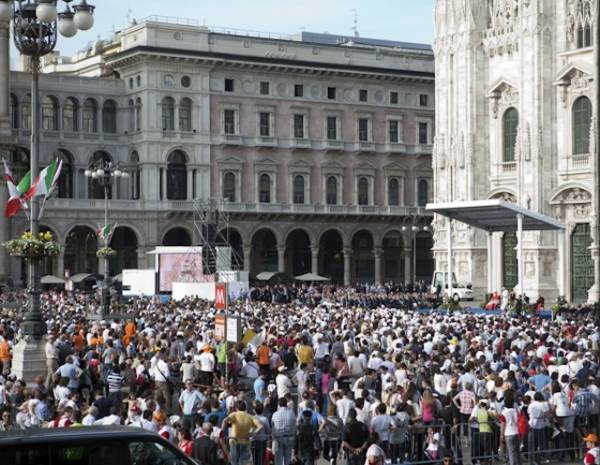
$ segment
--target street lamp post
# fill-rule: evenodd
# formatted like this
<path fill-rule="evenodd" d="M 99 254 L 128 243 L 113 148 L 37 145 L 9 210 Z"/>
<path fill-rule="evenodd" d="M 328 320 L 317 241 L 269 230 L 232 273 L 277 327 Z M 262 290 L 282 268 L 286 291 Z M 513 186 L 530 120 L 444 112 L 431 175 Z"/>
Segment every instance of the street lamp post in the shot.
<path fill-rule="evenodd" d="M 31 94 L 31 136 L 30 159 L 30 178 L 32 182 L 37 179 L 39 172 L 39 124 L 40 116 L 39 93 L 39 75 L 41 58 L 54 50 L 59 32 L 66 37 L 72 37 L 78 29 L 87 30 L 93 26 L 93 7 L 82 0 L 80 5 L 74 7 L 75 13 L 68 7 L 72 0 L 62 0 L 65 4 L 65 10 L 59 14 L 57 6 L 60 0 L 0 0 L 0 23 L 12 23 L 13 40 L 20 53 L 28 57 L 32 75 Z M 38 368 L 35 363 L 30 363 L 30 357 L 38 362 L 41 341 L 47 330 L 40 307 L 40 287 L 39 260 L 29 259 L 29 292 L 31 296 L 28 309 L 22 325 L 22 332 L 25 337 L 15 349 L 13 372 L 28 382 L 40 373 L 34 373 Z M 39 232 L 39 198 L 35 196 L 31 199 L 30 218 L 30 232 L 36 236 Z M 6 94 L 0 98 L 9 98 Z"/>
<path fill-rule="evenodd" d="M 111 234 L 106 232 L 108 224 L 109 193 L 114 180 L 120 178 L 126 178 L 129 176 L 127 172 L 121 170 L 118 164 L 115 165 L 110 161 L 102 159 L 92 164 L 85 172 L 85 176 L 98 182 L 103 189 L 104 195 L 104 224 L 105 232 L 103 235 L 104 247 L 109 247 L 110 239 Z M 109 259 L 108 255 L 104 255 L 104 276 L 101 297 L 101 318 L 104 319 L 110 314 L 110 288 L 109 265 Z"/>
<path fill-rule="evenodd" d="M 429 231 L 429 226 L 425 225 L 426 226 L 419 227 L 415 222 L 410 226 L 402 226 L 402 231 L 405 232 L 409 230 L 411 231 L 412 258 L 411 263 L 411 281 L 414 289 L 416 285 L 416 264 L 417 260 L 416 247 L 416 238 L 418 231 Z"/>

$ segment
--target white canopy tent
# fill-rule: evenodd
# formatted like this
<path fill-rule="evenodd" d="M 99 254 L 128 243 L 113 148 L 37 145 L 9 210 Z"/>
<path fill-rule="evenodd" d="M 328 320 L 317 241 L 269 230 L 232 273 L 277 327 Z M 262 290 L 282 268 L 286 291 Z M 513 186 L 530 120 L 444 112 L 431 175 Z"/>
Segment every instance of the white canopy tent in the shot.
<path fill-rule="evenodd" d="M 557 230 L 559 234 L 559 295 L 564 295 L 565 269 L 565 225 L 552 218 L 529 210 L 512 203 L 496 199 L 490 200 L 428 204 L 426 210 L 447 217 L 449 221 L 447 232 L 448 262 L 448 272 L 452 271 L 452 246 L 451 221 L 456 220 L 487 231 L 487 276 L 488 292 L 493 292 L 492 273 L 492 233 L 497 232 L 517 232 L 517 243 L 519 295 L 524 295 L 523 231 Z M 448 281 L 449 288 L 449 295 L 452 295 L 452 279 Z"/>

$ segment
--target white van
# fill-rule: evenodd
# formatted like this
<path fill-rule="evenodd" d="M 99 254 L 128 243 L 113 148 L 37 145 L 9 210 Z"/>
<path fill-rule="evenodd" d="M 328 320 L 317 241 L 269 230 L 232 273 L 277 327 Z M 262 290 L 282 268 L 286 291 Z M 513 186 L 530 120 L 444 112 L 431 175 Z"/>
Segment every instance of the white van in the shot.
<path fill-rule="evenodd" d="M 448 281 L 448 272 L 434 271 L 430 292 L 435 293 L 439 285 L 442 291 L 442 296 L 449 297 L 460 300 L 474 300 L 474 294 L 471 288 L 467 286 L 458 283 L 454 272 L 452 272 L 452 296 L 449 295 L 449 290 L 446 285 Z"/>

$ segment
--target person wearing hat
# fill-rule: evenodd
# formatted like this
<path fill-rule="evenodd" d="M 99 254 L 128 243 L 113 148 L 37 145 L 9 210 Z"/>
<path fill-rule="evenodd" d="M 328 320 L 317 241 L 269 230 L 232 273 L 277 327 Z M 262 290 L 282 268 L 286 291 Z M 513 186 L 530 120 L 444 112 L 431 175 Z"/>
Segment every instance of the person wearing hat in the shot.
<path fill-rule="evenodd" d="M 598 436 L 594 433 L 590 433 L 582 439 L 585 443 L 587 450 L 584 457 L 584 465 L 591 465 L 600 463 L 600 447 L 598 446 L 599 440 Z"/>

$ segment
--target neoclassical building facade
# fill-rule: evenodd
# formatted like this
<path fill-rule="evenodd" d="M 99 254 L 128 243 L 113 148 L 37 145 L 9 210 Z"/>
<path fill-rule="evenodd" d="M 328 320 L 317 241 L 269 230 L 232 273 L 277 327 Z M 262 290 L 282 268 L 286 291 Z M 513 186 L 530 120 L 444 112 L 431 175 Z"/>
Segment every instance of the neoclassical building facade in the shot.
<path fill-rule="evenodd" d="M 558 233 L 529 232 L 524 237 L 524 288 L 527 295 L 555 299 L 560 289 L 570 301 L 598 301 L 600 288 L 600 276 L 598 251 L 600 238 L 595 236 L 599 190 L 596 160 L 597 114 L 596 22 L 598 2 L 594 0 L 437 0 L 435 5 L 436 125 L 433 166 L 436 203 L 500 198 L 558 219 L 566 224 L 565 273 L 559 273 Z M 459 280 L 469 282 L 482 292 L 486 287 L 486 234 L 456 223 L 452 232 L 456 244 L 454 261 Z M 508 232 L 494 235 L 492 279 L 495 289 L 517 287 L 516 235 Z M 434 253 L 438 268 L 447 269 L 446 241 L 448 222 L 436 217 Z"/>
<path fill-rule="evenodd" d="M 146 253 L 159 245 L 192 245 L 197 241 L 194 226 L 195 200 L 215 198 L 229 214 L 229 237 L 240 258 L 240 266 L 254 276 L 261 271 L 284 271 L 296 275 L 311 271 L 330 276 L 335 282 L 378 281 L 405 282 L 429 278 L 433 267 L 431 218 L 423 208 L 433 195 L 432 153 L 434 128 L 434 54 L 429 46 L 307 33 L 292 37 L 251 35 L 237 31 L 214 31 L 189 21 L 150 19 L 131 25 L 109 40 L 96 42 L 79 55 L 64 58 L 57 53 L 45 58 L 41 80 L 41 166 L 60 156 L 65 164 L 56 197 L 47 205 L 41 223 L 55 234 L 62 246 L 59 258 L 45 265 L 45 274 L 101 273 L 95 253 L 98 244 L 94 233 L 103 215 L 103 190 L 83 173 L 96 160 L 110 160 L 130 172 L 130 179 L 121 179 L 111 188 L 109 216 L 118 226 L 111 245 L 120 252 L 109 264 L 112 276 L 125 268 L 152 267 L 154 258 Z M 0 149 L 18 176 L 28 171 L 31 118 L 29 73 L 0 69 Z M 0 250 L 0 275 L 23 283 L 23 265 Z M 0 242 L 14 236 L 28 227 L 24 216 L 0 220 Z M 0 65 L 8 62 L 8 28 L 0 24 Z M 6 185 L 1 185 L 0 202 L 6 200 Z"/>

